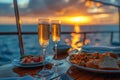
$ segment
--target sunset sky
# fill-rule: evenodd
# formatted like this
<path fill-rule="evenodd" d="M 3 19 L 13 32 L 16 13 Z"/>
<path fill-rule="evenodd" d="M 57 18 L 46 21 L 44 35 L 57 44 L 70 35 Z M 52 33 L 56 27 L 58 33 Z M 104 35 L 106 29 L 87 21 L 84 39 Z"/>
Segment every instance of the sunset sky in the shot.
<path fill-rule="evenodd" d="M 58 19 L 62 20 L 62 23 L 65 24 L 72 24 L 77 23 L 85 25 L 86 24 L 105 24 L 117 24 L 118 22 L 118 9 L 112 6 L 106 6 L 99 3 L 94 3 L 89 1 L 83 0 L 18 0 L 19 9 L 20 13 L 21 20 L 23 24 L 37 24 L 38 17 L 39 18 L 43 18 Z M 0 0 L 0 24 L 15 24 L 14 9 L 13 0 Z M 115 4 L 120 2 L 119 0 L 110 0 L 108 1 Z M 104 0 L 100 0 L 102 1 Z M 105 0 L 107 1 L 109 0 Z"/>

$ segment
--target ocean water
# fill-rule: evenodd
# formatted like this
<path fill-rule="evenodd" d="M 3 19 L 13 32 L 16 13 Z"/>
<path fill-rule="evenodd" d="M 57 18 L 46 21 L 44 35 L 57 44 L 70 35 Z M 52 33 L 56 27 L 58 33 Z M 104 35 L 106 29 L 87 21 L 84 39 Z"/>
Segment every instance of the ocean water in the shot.
<path fill-rule="evenodd" d="M 20 57 L 20 53 L 19 44 L 18 36 L 16 35 L 0 35 L 0 65 L 6 64 L 11 62 L 13 59 L 18 58 Z M 22 36 L 24 45 L 25 54 L 42 54 L 42 49 L 41 49 L 38 41 L 38 37 L 39 36 L 35 35 L 29 34 L 31 35 L 24 35 Z M 99 45 L 110 45 L 110 34 L 108 33 L 101 33 L 103 34 L 97 33 L 96 34 L 90 33 L 92 34 L 87 34 L 86 38 L 90 41 L 89 44 L 96 45 L 96 44 Z M 118 31 L 119 28 L 118 25 L 100 25 L 92 26 L 86 25 L 88 26 L 80 26 L 79 28 L 81 32 L 103 31 Z M 73 40 L 76 36 L 72 36 L 71 34 L 64 34 L 66 35 L 61 34 L 61 42 L 60 40 L 59 45 L 65 45 L 69 44 L 69 45 L 71 44 Z M 0 25 L 0 32 L 17 32 L 17 28 L 16 25 Z M 38 28 L 37 25 L 22 25 L 22 32 L 35 32 L 39 31 L 36 29 Z M 61 30 L 63 32 L 70 32 L 74 31 L 74 25 L 62 25 Z M 47 53 L 49 54 L 53 54 L 53 49 L 54 43 L 53 43 L 51 38 L 50 37 L 50 41 L 49 45 L 47 49 Z M 116 32 L 114 35 L 114 39 L 112 40 L 117 41 L 118 41 L 118 35 Z M 84 35 L 80 35 L 80 40 L 82 43 L 83 36 Z M 67 38 L 67 43 L 66 41 Z"/>

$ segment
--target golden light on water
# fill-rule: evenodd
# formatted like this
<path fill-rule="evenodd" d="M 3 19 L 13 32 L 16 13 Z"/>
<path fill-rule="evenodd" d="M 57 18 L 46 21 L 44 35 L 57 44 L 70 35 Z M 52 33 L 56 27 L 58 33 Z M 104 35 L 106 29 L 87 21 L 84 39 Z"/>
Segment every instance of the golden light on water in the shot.
<path fill-rule="evenodd" d="M 77 32 L 75 33 L 71 33 L 71 47 L 72 47 L 69 51 L 76 49 L 77 49 L 81 50 L 82 49 L 78 47 L 84 46 L 83 45 L 81 41 L 80 43 L 81 35 L 80 34 L 76 34 L 81 31 L 80 28 L 80 27 L 77 23 L 74 27 L 74 32 Z"/>
<path fill-rule="evenodd" d="M 77 43 L 80 39 L 80 35 L 78 34 L 77 33 L 78 32 L 80 32 L 79 26 L 75 25 L 77 26 L 74 26 L 74 30 L 76 33 L 72 33 L 71 34 L 71 47 L 74 49 L 78 48 L 77 47 Z"/>

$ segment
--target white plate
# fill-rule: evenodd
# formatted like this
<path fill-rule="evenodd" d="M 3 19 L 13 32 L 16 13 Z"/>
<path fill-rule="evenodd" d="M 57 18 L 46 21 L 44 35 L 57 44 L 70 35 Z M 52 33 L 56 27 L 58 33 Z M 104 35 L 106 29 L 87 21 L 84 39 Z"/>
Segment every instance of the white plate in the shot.
<path fill-rule="evenodd" d="M 93 68 L 83 67 L 85 66 L 80 66 L 76 64 L 71 63 L 69 60 L 69 55 L 66 59 L 68 63 L 69 63 L 74 66 L 78 67 L 80 69 L 92 72 L 101 73 L 108 73 L 106 74 L 110 73 L 113 74 L 120 73 L 120 70 L 102 70 Z"/>
<path fill-rule="evenodd" d="M 20 67 L 27 67 L 25 68 L 30 67 L 38 67 L 43 65 L 43 62 L 42 62 L 38 63 L 40 62 L 33 64 L 34 63 L 30 64 L 32 63 L 28 64 L 21 64 L 19 59 L 14 59 L 12 63 L 14 65 Z M 48 64 L 47 60 L 46 62 L 45 60 L 45 64 Z"/>

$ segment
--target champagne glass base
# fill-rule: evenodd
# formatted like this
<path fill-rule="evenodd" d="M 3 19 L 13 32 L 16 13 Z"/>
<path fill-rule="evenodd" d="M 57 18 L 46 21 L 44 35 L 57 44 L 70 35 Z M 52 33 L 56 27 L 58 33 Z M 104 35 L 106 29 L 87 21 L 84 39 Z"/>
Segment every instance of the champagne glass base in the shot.
<path fill-rule="evenodd" d="M 42 71 L 38 72 L 38 75 L 43 76 L 41 77 L 46 77 L 52 75 L 54 72 L 48 69 L 44 69 L 46 70 L 40 70 Z"/>

